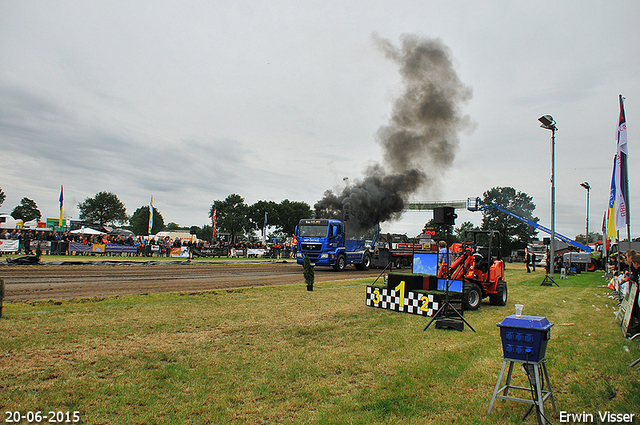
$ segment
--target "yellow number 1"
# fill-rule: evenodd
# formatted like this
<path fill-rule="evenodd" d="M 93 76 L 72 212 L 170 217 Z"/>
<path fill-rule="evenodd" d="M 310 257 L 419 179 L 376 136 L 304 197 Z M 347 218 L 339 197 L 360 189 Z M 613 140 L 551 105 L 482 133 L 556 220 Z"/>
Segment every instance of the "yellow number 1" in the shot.
<path fill-rule="evenodd" d="M 398 286 L 395 287 L 395 289 L 397 295 L 399 289 L 400 293 L 400 297 L 399 303 L 400 307 L 404 307 L 404 299 L 405 285 L 405 281 L 401 281 Z"/>

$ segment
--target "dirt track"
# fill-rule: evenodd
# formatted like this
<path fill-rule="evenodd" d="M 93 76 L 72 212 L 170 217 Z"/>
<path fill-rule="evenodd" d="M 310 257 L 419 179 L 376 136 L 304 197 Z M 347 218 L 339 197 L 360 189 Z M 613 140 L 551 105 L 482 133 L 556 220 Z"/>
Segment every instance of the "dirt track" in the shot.
<path fill-rule="evenodd" d="M 4 279 L 6 287 L 5 301 L 9 302 L 58 299 L 81 298 L 168 292 L 182 292 L 201 291 L 230 288 L 295 284 L 304 284 L 301 267 L 294 262 L 257 263 L 195 263 L 144 265 L 47 265 L 21 266 L 0 266 L 0 278 Z M 354 279 L 366 277 L 377 277 L 381 270 L 358 271 L 349 266 L 343 273 L 335 272 L 329 269 L 316 269 L 315 283 L 330 281 Z"/>

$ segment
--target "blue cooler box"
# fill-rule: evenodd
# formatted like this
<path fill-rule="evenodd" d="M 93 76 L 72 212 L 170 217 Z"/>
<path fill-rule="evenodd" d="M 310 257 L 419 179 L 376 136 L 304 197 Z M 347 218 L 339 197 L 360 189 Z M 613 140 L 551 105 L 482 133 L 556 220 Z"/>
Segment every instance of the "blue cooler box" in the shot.
<path fill-rule="evenodd" d="M 500 328 L 504 358 L 509 359 L 534 362 L 538 362 L 544 359 L 548 340 L 550 339 L 550 328 L 554 325 L 544 317 L 523 315 L 519 317 L 514 314 L 503 319 L 504 320 L 496 325 Z"/>

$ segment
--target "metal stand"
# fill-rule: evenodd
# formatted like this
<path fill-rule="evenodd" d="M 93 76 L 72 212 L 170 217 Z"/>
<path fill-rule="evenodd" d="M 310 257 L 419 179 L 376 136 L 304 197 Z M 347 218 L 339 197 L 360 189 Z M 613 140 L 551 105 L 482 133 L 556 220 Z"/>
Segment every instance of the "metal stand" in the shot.
<path fill-rule="evenodd" d="M 543 281 L 542 280 L 541 286 L 553 286 L 553 284 L 554 284 L 559 287 L 559 286 L 549 274 L 547 273 Z"/>
<path fill-rule="evenodd" d="M 474 332 L 476 332 L 474 328 L 466 321 L 462 315 L 449 301 L 449 289 L 451 280 L 447 279 L 445 290 L 445 302 L 438 310 L 423 330 L 425 332 L 441 313 L 445 314 L 446 319 L 441 319 L 436 322 L 436 328 L 452 328 L 462 332 L 465 324 Z M 450 319 L 451 315 L 448 314 L 448 309 L 452 309 L 454 313 L 462 322 L 457 319 Z M 464 304 L 464 298 L 462 302 Z"/>
<path fill-rule="evenodd" d="M 544 406 L 544 402 L 550 397 L 554 411 L 556 407 L 553 395 L 550 381 L 546 365 L 546 359 L 542 359 L 538 362 L 530 362 L 522 360 L 512 359 L 505 358 L 498 378 L 488 410 L 487 415 L 489 415 L 496 399 L 515 401 L 532 405 L 523 418 L 523 421 L 535 407 L 539 425 L 545 425 Z M 523 363 L 528 372 L 531 387 L 528 388 L 511 385 L 511 381 L 514 362 Z M 532 394 L 533 400 L 509 396 L 509 389 L 514 389 L 526 391 Z M 506 384 L 500 388 L 500 386 L 507 364 L 509 362 Z M 544 391 L 541 380 L 540 373 L 542 367 L 543 377 L 548 389 Z"/>
<path fill-rule="evenodd" d="M 450 303 L 449 292 L 452 279 L 451 280 L 449 275 L 446 279 L 445 292 L 445 302 L 437 311 L 430 321 L 422 331 L 426 331 L 434 321 L 436 321 L 436 329 L 455 329 L 461 332 L 464 330 L 464 323 L 474 332 L 476 332 L 474 328 L 466 321 L 461 313 Z M 444 261 L 448 268 L 451 264 L 451 261 L 449 248 L 447 244 Z M 463 282 L 462 301 L 462 308 L 464 311 L 464 284 Z M 441 313 L 444 313 L 445 318 L 436 320 Z M 449 309 L 453 310 L 453 314 L 449 314 Z M 438 253 L 438 257 L 442 254 Z"/>

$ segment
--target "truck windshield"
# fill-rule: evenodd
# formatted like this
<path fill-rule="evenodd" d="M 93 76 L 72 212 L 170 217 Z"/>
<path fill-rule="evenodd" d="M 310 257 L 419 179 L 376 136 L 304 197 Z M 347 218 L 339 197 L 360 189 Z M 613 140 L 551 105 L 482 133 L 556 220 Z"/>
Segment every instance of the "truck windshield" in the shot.
<path fill-rule="evenodd" d="M 327 225 L 301 225 L 299 229 L 299 236 L 302 237 L 319 237 L 319 238 L 327 236 Z"/>

